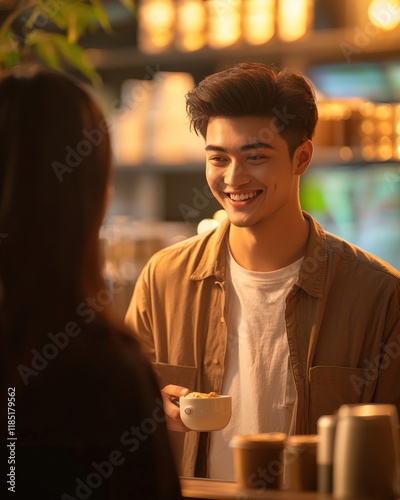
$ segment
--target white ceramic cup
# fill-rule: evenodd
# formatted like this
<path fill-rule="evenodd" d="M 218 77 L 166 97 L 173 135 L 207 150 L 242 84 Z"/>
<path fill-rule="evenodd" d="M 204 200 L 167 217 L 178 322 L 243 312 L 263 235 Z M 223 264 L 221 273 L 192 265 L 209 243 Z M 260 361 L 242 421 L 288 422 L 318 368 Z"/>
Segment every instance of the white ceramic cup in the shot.
<path fill-rule="evenodd" d="M 231 418 L 231 396 L 227 395 L 222 395 L 218 397 L 200 398 L 180 397 L 180 414 L 182 422 L 191 430 L 205 432 L 221 430 L 228 424 Z"/>
<path fill-rule="evenodd" d="M 333 482 L 333 498 L 357 500 L 393 500 L 395 497 L 394 493 L 396 472 L 396 457 L 391 418 L 387 415 L 354 415 L 346 414 L 339 414 L 336 431 L 334 453 Z"/>

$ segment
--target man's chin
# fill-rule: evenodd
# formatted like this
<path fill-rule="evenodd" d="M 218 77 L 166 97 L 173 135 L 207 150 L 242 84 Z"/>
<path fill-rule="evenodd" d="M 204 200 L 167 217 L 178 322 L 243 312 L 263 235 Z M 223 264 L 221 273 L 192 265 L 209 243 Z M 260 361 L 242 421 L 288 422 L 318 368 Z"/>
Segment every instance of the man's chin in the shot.
<path fill-rule="evenodd" d="M 232 225 L 238 228 L 248 228 L 253 226 L 254 224 L 255 223 L 251 221 L 246 219 L 242 219 L 235 217 L 230 218 L 228 214 L 228 216 L 229 220 Z"/>

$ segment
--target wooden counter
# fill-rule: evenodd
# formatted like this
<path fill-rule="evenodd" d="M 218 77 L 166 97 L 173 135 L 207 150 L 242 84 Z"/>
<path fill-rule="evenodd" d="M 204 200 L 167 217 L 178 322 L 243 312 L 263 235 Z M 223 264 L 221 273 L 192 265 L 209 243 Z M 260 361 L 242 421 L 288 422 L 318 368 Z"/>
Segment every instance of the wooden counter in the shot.
<path fill-rule="evenodd" d="M 184 498 L 192 499 L 225 500 L 331 500 L 333 496 L 329 495 L 320 494 L 313 492 L 297 492 L 268 489 L 250 489 L 242 490 L 233 482 L 220 481 L 200 478 L 180 478 L 181 484 L 182 494 Z"/>

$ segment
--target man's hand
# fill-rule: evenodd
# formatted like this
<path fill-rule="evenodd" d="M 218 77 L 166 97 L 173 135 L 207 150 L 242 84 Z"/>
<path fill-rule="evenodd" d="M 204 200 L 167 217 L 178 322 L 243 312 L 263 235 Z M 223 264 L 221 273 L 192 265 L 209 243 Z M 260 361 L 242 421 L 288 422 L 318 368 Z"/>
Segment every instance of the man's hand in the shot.
<path fill-rule="evenodd" d="M 181 420 L 180 416 L 180 412 L 179 408 L 173 401 L 179 402 L 179 397 L 187 395 L 190 392 L 189 389 L 181 386 L 171 385 L 166 385 L 161 391 L 164 406 L 164 410 L 167 418 L 166 424 L 168 429 L 172 431 L 184 432 L 188 432 L 190 430 L 185 426 Z"/>

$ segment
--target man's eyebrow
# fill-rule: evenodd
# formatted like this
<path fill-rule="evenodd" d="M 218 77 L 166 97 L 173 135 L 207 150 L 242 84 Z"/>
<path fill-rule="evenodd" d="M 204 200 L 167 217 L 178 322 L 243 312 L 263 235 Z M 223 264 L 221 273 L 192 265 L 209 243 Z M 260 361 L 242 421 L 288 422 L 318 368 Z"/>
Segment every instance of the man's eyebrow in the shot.
<path fill-rule="evenodd" d="M 255 142 L 257 143 L 252 143 L 246 144 L 241 147 L 240 146 L 240 151 L 245 151 L 255 149 L 274 149 L 274 148 L 271 144 L 262 142 Z M 227 152 L 227 149 L 220 146 L 210 144 L 205 147 L 206 152 L 207 151 L 214 151 Z"/>
<path fill-rule="evenodd" d="M 210 144 L 211 145 L 207 145 L 205 148 L 206 151 L 215 151 L 226 152 L 227 150 L 225 148 L 218 146 Z"/>
<path fill-rule="evenodd" d="M 257 143 L 253 143 L 247 144 L 241 147 L 240 150 L 245 151 L 249 150 L 250 149 L 274 149 L 274 148 L 271 144 L 262 142 L 255 142 Z"/>

